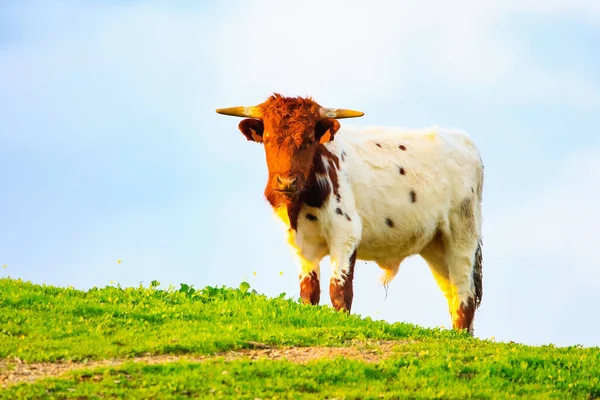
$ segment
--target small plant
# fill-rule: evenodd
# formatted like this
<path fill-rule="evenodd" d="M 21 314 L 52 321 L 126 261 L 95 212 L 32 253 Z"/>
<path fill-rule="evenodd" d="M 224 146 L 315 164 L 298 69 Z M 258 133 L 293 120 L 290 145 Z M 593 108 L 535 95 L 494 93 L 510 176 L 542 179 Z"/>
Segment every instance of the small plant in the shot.
<path fill-rule="evenodd" d="M 239 288 L 239 289 L 243 294 L 247 293 L 250 288 L 250 284 L 249 283 L 244 281 L 245 282 L 240 283 Z"/>
<path fill-rule="evenodd" d="M 150 288 L 153 289 L 155 289 L 160 286 L 160 282 L 156 280 L 152 280 L 150 284 Z"/>
<path fill-rule="evenodd" d="M 186 296 L 191 297 L 196 293 L 196 289 L 193 288 L 193 285 L 191 286 L 181 282 L 179 292 L 182 293 L 186 294 Z"/>

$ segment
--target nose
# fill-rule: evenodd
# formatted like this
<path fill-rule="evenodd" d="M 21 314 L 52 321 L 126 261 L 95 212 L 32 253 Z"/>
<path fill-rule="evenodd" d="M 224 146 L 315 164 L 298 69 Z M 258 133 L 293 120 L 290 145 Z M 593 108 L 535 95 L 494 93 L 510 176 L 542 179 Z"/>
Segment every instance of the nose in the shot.
<path fill-rule="evenodd" d="M 296 175 L 296 177 L 286 177 L 279 175 L 277 175 L 276 180 L 277 189 L 281 191 L 287 191 L 289 192 L 296 191 L 297 183 L 298 179 Z"/>

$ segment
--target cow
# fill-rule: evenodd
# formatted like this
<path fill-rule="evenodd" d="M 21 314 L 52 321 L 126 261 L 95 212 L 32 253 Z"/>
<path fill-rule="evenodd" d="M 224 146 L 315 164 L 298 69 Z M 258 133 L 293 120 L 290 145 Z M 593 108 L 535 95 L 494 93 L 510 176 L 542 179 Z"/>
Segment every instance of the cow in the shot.
<path fill-rule="evenodd" d="M 239 123 L 239 129 L 248 140 L 263 144 L 269 177 L 263 194 L 287 229 L 287 239 L 299 267 L 300 295 L 303 303 L 317 305 L 320 301 L 320 261 L 326 256 L 330 257 L 332 272 L 329 287 L 331 303 L 335 310 L 350 312 L 353 300 L 353 282 L 356 260 L 373 261 L 384 271 L 381 281 L 385 288 L 396 275 L 403 260 L 417 254 L 425 260 L 448 303 L 453 328 L 473 334 L 473 320 L 482 298 L 482 262 L 481 207 L 483 184 L 483 163 L 477 148 L 466 132 L 436 128 L 416 130 L 392 127 L 340 128 L 339 119 L 364 116 L 360 111 L 322 107 L 310 97 L 285 97 L 276 92 L 258 106 L 220 108 L 217 113 L 245 118 Z"/>

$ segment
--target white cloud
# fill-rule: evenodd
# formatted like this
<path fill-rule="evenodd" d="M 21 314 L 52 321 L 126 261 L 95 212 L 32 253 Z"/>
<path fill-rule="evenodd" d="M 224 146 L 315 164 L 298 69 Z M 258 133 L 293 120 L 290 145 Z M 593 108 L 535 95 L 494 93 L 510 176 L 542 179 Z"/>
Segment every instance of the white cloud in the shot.
<path fill-rule="evenodd" d="M 598 345 L 597 338 L 591 333 L 600 330 L 600 318 L 585 305 L 586 299 L 600 300 L 600 254 L 597 250 L 597 235 L 600 218 L 598 207 L 600 200 L 600 145 L 596 145 L 569 155 L 565 161 L 557 161 L 556 169 L 547 171 L 555 177 L 551 184 L 530 198 L 524 198 L 521 206 L 515 209 L 503 210 L 494 210 L 486 216 L 484 235 L 486 243 L 484 274 L 486 285 L 483 316 L 484 334 L 502 339 L 538 343 L 553 341 L 563 345 L 575 343 Z M 577 319 L 573 321 L 573 315 L 578 315 Z M 564 332 L 567 325 L 570 330 Z"/>
<path fill-rule="evenodd" d="M 510 0 L 501 2 L 495 2 L 495 7 L 518 12 L 532 12 L 544 14 L 553 14 L 564 15 L 564 13 L 573 13 L 579 16 L 589 16 L 591 21 L 600 16 L 600 3 L 594 0 L 554 0 L 550 1 L 542 0 L 529 0 L 525 1 L 515 0 Z"/>
<path fill-rule="evenodd" d="M 570 265 L 566 266 L 553 262 L 549 265 L 543 263 L 535 266 L 545 271 L 556 268 L 555 272 L 564 273 L 569 281 L 577 279 L 582 283 L 590 282 L 597 284 L 600 291 L 600 254 L 596 250 L 596 235 L 600 220 L 598 209 L 600 202 L 600 146 L 590 146 L 589 148 L 570 155 L 553 173 L 555 177 L 551 187 L 547 188 L 531 199 L 525 199 L 521 208 L 507 211 L 496 220 L 496 235 L 492 234 L 492 239 L 501 244 L 498 249 L 501 256 L 515 256 L 515 254 L 538 254 L 543 258 L 570 259 Z"/>
<path fill-rule="evenodd" d="M 262 1 L 244 2 L 226 17 L 215 35 L 222 44 L 213 56 L 219 67 L 218 86 L 221 93 L 217 98 L 224 102 L 254 103 L 261 100 L 273 91 L 302 95 L 311 94 L 324 104 L 350 103 L 361 106 L 371 99 L 382 101 L 410 95 L 410 84 L 432 82 L 432 87 L 450 86 L 457 92 L 470 88 L 479 90 L 494 89 L 494 96 L 486 101 L 522 102 L 524 95 L 528 100 L 564 102 L 581 95 L 578 89 L 587 87 L 586 99 L 598 100 L 598 88 L 587 85 L 584 79 L 574 75 L 563 81 L 561 74 L 539 63 L 529 55 L 528 43 L 511 31 L 510 18 L 521 13 L 562 13 L 566 11 L 600 15 L 600 10 L 591 2 L 570 3 L 562 1 L 551 6 L 546 2 L 504 2 L 500 3 L 465 1 L 446 3 L 437 1 L 371 2 L 367 7 L 363 1 L 332 1 L 324 3 L 315 0 L 299 3 Z"/>

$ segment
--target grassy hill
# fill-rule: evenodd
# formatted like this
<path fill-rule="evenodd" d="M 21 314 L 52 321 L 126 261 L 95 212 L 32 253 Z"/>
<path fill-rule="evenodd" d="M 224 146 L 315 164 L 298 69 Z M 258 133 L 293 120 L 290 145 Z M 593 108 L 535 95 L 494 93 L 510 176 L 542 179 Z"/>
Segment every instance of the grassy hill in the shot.
<path fill-rule="evenodd" d="M 85 291 L 38 285 L 11 279 L 0 279 L 0 381 L 3 385 L 0 398 L 206 398 L 325 398 L 480 399 L 528 398 L 587 399 L 600 398 L 600 348 L 558 348 L 551 345 L 538 347 L 477 340 L 452 331 L 424 329 L 410 324 L 392 324 L 335 312 L 329 307 L 304 306 L 283 296 L 271 299 L 252 291 L 245 282 L 237 289 L 208 287 L 197 291 L 183 284 L 180 288 L 160 289 L 156 281 L 148 287 L 129 288 L 109 287 Z"/>

